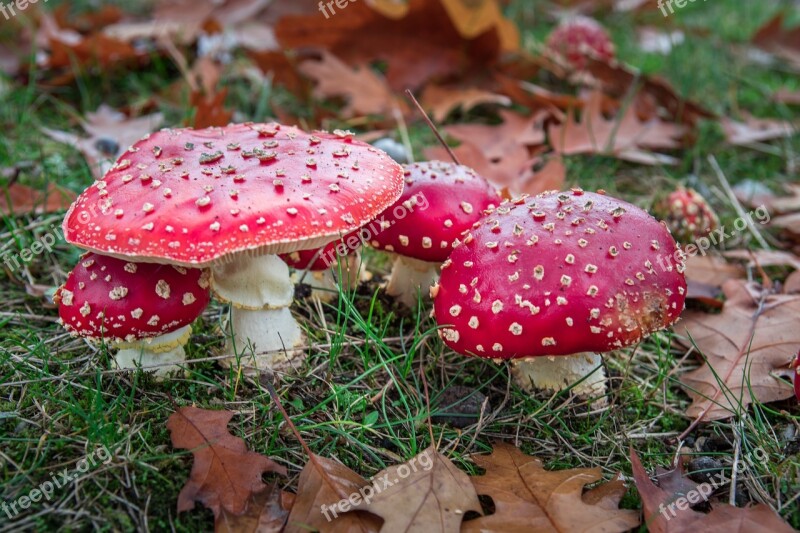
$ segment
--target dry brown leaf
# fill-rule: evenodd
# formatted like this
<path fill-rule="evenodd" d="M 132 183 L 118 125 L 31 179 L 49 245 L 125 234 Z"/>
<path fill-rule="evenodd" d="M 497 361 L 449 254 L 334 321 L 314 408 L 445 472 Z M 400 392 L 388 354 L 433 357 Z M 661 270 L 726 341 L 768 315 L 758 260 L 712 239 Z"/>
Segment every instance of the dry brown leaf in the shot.
<path fill-rule="evenodd" d="M 312 456 L 300 475 L 296 497 L 286 524 L 285 533 L 304 533 L 315 530 L 324 531 L 328 533 L 377 533 L 381 528 L 381 520 L 372 514 L 363 511 L 349 512 L 335 512 L 329 508 L 343 500 L 347 500 L 350 496 L 369 484 L 366 480 L 339 462 L 319 456 Z M 327 518 L 323 509 L 329 509 Z"/>
<path fill-rule="evenodd" d="M 800 105 L 800 91 L 794 91 L 787 89 L 780 89 L 771 96 L 772 101 L 785 104 L 792 105 Z"/>
<path fill-rule="evenodd" d="M 739 508 L 723 503 L 716 503 L 710 513 L 706 514 L 695 511 L 688 507 L 679 510 L 674 504 L 681 496 L 667 491 L 655 485 L 648 476 L 637 454 L 631 449 L 630 456 L 634 479 L 642 501 L 644 520 L 650 533 L 682 533 L 688 531 L 701 531 L 705 533 L 718 533 L 767 531 L 775 533 L 788 533 L 795 531 L 765 504 L 757 504 L 751 507 Z M 674 515 L 668 506 L 673 504 Z M 681 505 L 685 507 L 687 503 L 685 498 Z M 701 495 L 697 494 L 696 499 L 700 500 Z"/>
<path fill-rule="evenodd" d="M 722 118 L 721 123 L 723 129 L 725 133 L 726 139 L 731 145 L 742 146 L 791 136 L 797 131 L 795 126 L 789 122 L 772 119 L 760 119 L 744 113 L 745 122 L 735 121 L 726 117 Z"/>
<path fill-rule="evenodd" d="M 477 145 L 465 142 L 453 150 L 460 163 L 471 168 L 497 187 L 512 190 L 516 190 L 520 187 L 520 183 L 528 178 L 532 171 L 531 168 L 534 161 L 523 147 L 518 147 L 510 152 L 503 158 L 497 161 L 489 160 Z M 423 156 L 428 160 L 452 161 L 446 150 L 439 146 L 434 146 L 423 149 Z"/>
<path fill-rule="evenodd" d="M 409 462 L 399 465 L 392 466 L 378 473 L 375 477 L 383 488 L 370 502 L 363 501 L 356 507 L 380 516 L 384 521 L 381 531 L 402 532 L 411 532 L 422 531 L 433 533 L 459 533 L 464 515 L 468 511 L 480 512 L 481 508 L 478 496 L 469 481 L 469 477 L 455 466 L 452 462 L 431 446 Z M 387 488 L 382 480 L 387 480 L 393 484 Z M 409 473 L 405 476 L 400 473 L 400 468 Z"/>
<path fill-rule="evenodd" d="M 47 183 L 47 189 L 43 192 L 18 183 L 12 183 L 0 192 L 0 213 L 6 216 L 14 215 L 50 213 L 68 209 L 77 196 L 74 192 L 60 187 L 52 183 Z"/>
<path fill-rule="evenodd" d="M 244 513 L 239 515 L 231 513 L 222 508 L 221 513 L 215 518 L 215 533 L 278 533 L 282 532 L 295 498 L 294 494 L 282 491 L 276 484 L 271 484 L 265 490 L 253 495 Z"/>
<path fill-rule="evenodd" d="M 183 407 L 171 415 L 166 424 L 171 434 L 172 445 L 176 448 L 191 450 L 194 457 L 191 474 L 178 497 L 178 512 L 192 510 L 198 501 L 219 516 L 223 509 L 231 514 L 242 514 L 247 508 L 248 502 L 253 495 L 269 488 L 261 479 L 263 474 L 271 472 L 286 475 L 286 469 L 264 456 L 248 450 L 244 441 L 228 432 L 227 425 L 234 413 L 227 411 L 206 410 L 194 407 Z"/>
<path fill-rule="evenodd" d="M 461 87 L 428 85 L 423 92 L 420 99 L 422 106 L 430 112 L 433 119 L 438 122 L 442 122 L 454 111 L 460 108 L 466 113 L 479 105 L 486 104 L 494 104 L 508 107 L 512 102 L 508 97 L 475 87 Z"/>
<path fill-rule="evenodd" d="M 778 13 L 758 30 L 752 39 L 753 44 L 770 53 L 787 61 L 789 65 L 796 69 L 800 69 L 800 27 L 788 29 L 783 29 L 783 13 Z"/>
<path fill-rule="evenodd" d="M 131 119 L 106 105 L 101 105 L 95 112 L 87 113 L 86 120 L 82 122 L 83 128 L 91 137 L 83 137 L 67 132 L 42 128 L 44 133 L 58 142 L 72 145 L 82 153 L 92 171 L 93 176 L 98 180 L 112 166 L 118 155 L 147 134 L 151 133 L 163 122 L 163 115 L 159 113 Z"/>
<path fill-rule="evenodd" d="M 604 96 L 597 91 L 589 95 L 580 120 L 575 119 L 574 112 L 570 109 L 565 123 L 551 125 L 548 130 L 548 135 L 553 148 L 558 152 L 565 155 L 584 154 L 603 154 L 634 162 L 653 165 L 660 164 L 673 164 L 677 162 L 674 158 L 648 150 L 653 149 L 678 149 L 681 145 L 679 140 L 686 132 L 686 128 L 678 124 L 665 122 L 656 117 L 646 121 L 639 120 L 633 105 L 621 110 L 617 117 L 607 119 L 603 112 Z"/>
<path fill-rule="evenodd" d="M 730 417 L 744 409 L 755 400 L 764 403 L 784 399 L 793 395 L 792 385 L 779 379 L 776 375 L 788 375 L 788 366 L 796 354 L 800 339 L 800 297 L 791 295 L 767 294 L 758 287 L 743 280 L 729 280 L 721 286 L 726 299 L 722 312 L 713 315 L 695 311 L 688 311 L 674 329 L 680 334 L 687 334 L 697 347 L 706 360 L 703 366 L 682 376 L 680 380 L 693 401 L 687 412 L 688 416 L 699 419 L 714 420 Z"/>
<path fill-rule="evenodd" d="M 283 51 L 249 51 L 248 54 L 259 69 L 270 77 L 273 84 L 285 87 L 289 92 L 299 97 L 304 97 L 309 93 L 311 85 L 306 79 L 297 72 L 297 65 L 295 60 Z"/>
<path fill-rule="evenodd" d="M 486 67 L 496 62 L 505 48 L 505 33 L 514 27 L 508 22 L 499 29 L 495 26 L 473 38 L 464 38 L 450 17 L 448 9 L 455 5 L 453 0 L 412 0 L 406 5 L 384 0 L 380 2 L 350 2 L 344 10 L 327 18 L 319 13 L 302 16 L 286 16 L 280 19 L 275 28 L 276 36 L 283 48 L 296 49 L 311 47 L 328 50 L 349 65 L 365 65 L 379 59 L 387 64 L 386 79 L 393 90 L 417 89 L 433 76 L 444 77 Z M 478 0 L 470 3 L 480 12 L 487 3 L 494 4 L 496 0 Z M 483 21 L 465 21 L 465 31 L 483 27 Z"/>
<path fill-rule="evenodd" d="M 397 101 L 383 78 L 366 66 L 352 68 L 329 52 L 323 52 L 321 61 L 311 60 L 305 61 L 299 65 L 299 71 L 316 82 L 314 94 L 317 98 L 324 99 L 334 97 L 342 97 L 348 101 L 347 105 L 341 110 L 340 115 L 345 118 L 367 115 L 388 115 L 396 107 L 400 107 L 401 103 Z"/>
<path fill-rule="evenodd" d="M 639 525 L 638 512 L 619 509 L 619 503 L 626 490 L 623 484 L 617 480 L 607 483 L 584 494 L 585 487 L 602 479 L 600 468 L 551 471 L 545 470 L 541 461 L 525 454 L 509 444 L 499 443 L 494 445 L 493 454 L 473 456 L 473 461 L 487 472 L 483 475 L 470 478 L 478 494 L 491 496 L 496 509 L 494 514 L 465 522 L 462 531 L 466 533 L 477 532 L 530 533 L 560 531 L 576 532 L 603 531 L 609 533 L 627 531 Z"/>
<path fill-rule="evenodd" d="M 745 275 L 744 269 L 739 265 L 729 263 L 717 255 L 713 254 L 707 254 L 705 255 L 696 255 L 687 257 L 685 263 L 686 267 L 685 274 L 687 280 L 719 287 L 728 280 L 733 279 L 742 279 Z"/>
<path fill-rule="evenodd" d="M 783 292 L 786 294 L 796 294 L 800 293 L 800 270 L 798 270 L 789 275 L 785 281 L 783 287 Z"/>
<path fill-rule="evenodd" d="M 532 195 L 536 195 L 546 191 L 555 190 L 563 190 L 566 177 L 566 168 L 561 158 L 554 155 L 549 158 L 539 170 L 534 172 L 529 176 L 523 176 L 519 181 L 512 194 L 518 195 L 527 194 Z"/>
<path fill-rule="evenodd" d="M 481 124 L 455 124 L 444 128 L 447 134 L 459 141 L 471 143 L 480 148 L 486 157 L 493 162 L 498 162 L 520 147 L 526 148 L 543 144 L 546 140 L 542 125 L 542 118 L 539 114 L 527 117 L 510 110 L 500 110 L 501 124 L 496 126 Z"/>
<path fill-rule="evenodd" d="M 534 84 L 501 74 L 496 74 L 495 79 L 498 85 L 498 90 L 511 97 L 514 102 L 535 111 L 542 109 L 549 109 L 553 107 L 563 110 L 572 109 L 582 109 L 584 105 L 583 101 L 571 95 L 556 93 Z"/>
<path fill-rule="evenodd" d="M 748 260 L 748 266 L 752 268 L 757 265 L 764 268 L 772 266 L 788 266 L 796 270 L 800 270 L 800 258 L 793 254 L 786 252 L 774 250 L 733 250 L 722 253 L 727 257 L 735 259 Z"/>

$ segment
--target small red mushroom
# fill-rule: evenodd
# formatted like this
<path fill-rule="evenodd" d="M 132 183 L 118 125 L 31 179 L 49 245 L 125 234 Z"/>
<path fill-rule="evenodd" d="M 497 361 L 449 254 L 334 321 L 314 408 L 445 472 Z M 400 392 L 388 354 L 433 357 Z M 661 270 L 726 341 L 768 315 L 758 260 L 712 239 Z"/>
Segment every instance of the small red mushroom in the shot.
<path fill-rule="evenodd" d="M 439 283 L 432 288 L 435 315 L 444 342 L 459 353 L 500 360 L 515 360 L 515 376 L 522 386 L 561 390 L 599 367 L 600 359 L 596 352 L 606 352 L 639 342 L 642 338 L 675 322 L 684 308 L 686 284 L 682 269 L 662 260 L 664 256 L 672 256 L 678 247 L 666 227 L 641 209 L 615 198 L 574 189 L 569 192 L 552 192 L 503 203 L 473 226 L 443 265 Z M 600 372 L 584 381 L 575 391 L 582 394 L 603 392 L 605 380 Z"/>
<path fill-rule="evenodd" d="M 550 34 L 547 39 L 547 47 L 552 51 L 566 58 L 574 68 L 579 69 L 586 67 L 586 56 L 593 56 L 603 60 L 609 60 L 615 58 L 615 50 L 614 45 L 607 31 L 594 19 L 582 16 L 577 16 L 563 20 Z"/>
<path fill-rule="evenodd" d="M 673 235 L 681 242 L 689 242 L 707 236 L 719 226 L 719 219 L 705 198 L 693 189 L 679 186 L 676 190 L 669 194 L 667 198 L 656 206 L 655 214 L 666 221 Z"/>
<path fill-rule="evenodd" d="M 219 299 L 232 304 L 230 327 L 234 330 L 226 349 L 231 358 L 222 363 L 242 363 L 265 370 L 302 354 L 303 332 L 289 310 L 294 291 L 287 265 L 276 255 L 321 246 L 371 221 L 402 193 L 402 168 L 382 151 L 354 139 L 352 134 L 344 131 L 307 133 L 291 126 L 247 123 L 207 129 L 166 129 L 145 137 L 120 156 L 115 165 L 76 200 L 63 221 L 66 241 L 99 253 L 136 261 L 212 268 L 212 290 Z"/>
<path fill-rule="evenodd" d="M 386 290 L 390 294 L 411 308 L 416 304 L 420 288 L 430 287 L 436 277 L 438 268 L 448 257 L 460 235 L 481 217 L 484 211 L 499 204 L 501 199 L 497 190 L 473 170 L 465 166 L 438 161 L 404 165 L 405 188 L 400 198 L 384 212 L 380 220 L 380 229 L 370 235 L 369 242 L 373 247 L 394 253 L 396 257 Z"/>
<path fill-rule="evenodd" d="M 792 364 L 793 373 L 792 378 L 796 397 L 800 402 L 800 351 Z"/>
<path fill-rule="evenodd" d="M 138 364 L 143 366 L 158 365 L 157 375 L 162 375 L 177 368 L 176 364 L 185 361 L 184 346 L 191 332 L 190 324 L 201 314 L 210 301 L 208 270 L 193 269 L 157 264 L 136 263 L 88 252 L 83 256 L 55 295 L 61 321 L 67 330 L 74 334 L 95 342 L 105 341 L 120 348 L 115 359 L 120 368 L 135 368 Z"/>

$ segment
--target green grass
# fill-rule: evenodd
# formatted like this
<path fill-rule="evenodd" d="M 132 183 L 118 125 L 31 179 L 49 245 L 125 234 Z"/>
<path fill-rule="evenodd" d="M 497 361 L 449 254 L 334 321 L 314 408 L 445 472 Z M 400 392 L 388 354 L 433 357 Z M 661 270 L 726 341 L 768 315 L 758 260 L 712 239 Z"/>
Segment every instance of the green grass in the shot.
<path fill-rule="evenodd" d="M 648 469 L 669 465 L 677 450 L 673 439 L 692 422 L 684 413 L 689 401 L 676 379 L 698 363 L 670 347 L 669 334 L 658 334 L 638 346 L 606 358 L 611 379 L 610 408 L 596 409 L 566 394 L 525 393 L 510 382 L 507 366 L 463 358 L 444 348 L 425 307 L 412 311 L 396 306 L 372 283 L 324 308 L 322 315 L 309 302 L 297 302 L 294 309 L 309 334 L 309 361 L 298 375 L 287 375 L 275 383 L 282 403 L 313 452 L 335 458 L 367 477 L 430 446 L 428 417 L 448 408 L 436 401 L 448 387 L 462 386 L 485 395 L 490 400 L 480 422 L 461 430 L 445 424 L 432 424 L 433 439 L 454 462 L 470 473 L 480 473 L 467 456 L 489 451 L 492 441 L 505 440 L 544 460 L 548 468 L 600 467 L 607 478 L 620 471 L 630 474 L 628 447 L 636 449 Z M 214 303 L 196 324 L 188 350 L 190 359 L 207 359 L 190 366 L 188 376 L 159 383 L 146 375 L 112 371 L 109 351 L 70 337 L 55 321 L 57 314 L 45 298 L 26 294 L 26 285 L 58 286 L 76 262 L 80 251 L 62 242 L 18 271 L 0 273 L 0 498 L 9 503 L 103 445 L 115 455 L 109 464 L 96 467 L 47 502 L 38 502 L 10 523 L 0 512 L 0 530 L 64 528 L 118 530 L 140 529 L 194 531 L 210 528 L 212 513 L 201 508 L 178 516 L 175 500 L 190 471 L 191 455 L 171 447 L 165 421 L 177 407 L 189 405 L 237 412 L 229 428 L 255 451 L 270 456 L 290 470 L 284 486 L 293 490 L 306 457 L 261 384 L 235 375 L 209 359 L 221 342 L 219 327 L 227 309 Z M 687 41 L 666 57 L 640 52 L 636 45 L 632 15 L 614 14 L 602 19 L 612 31 L 620 57 L 646 71 L 669 79 L 680 93 L 693 98 L 717 113 L 736 117 L 742 109 L 759 116 L 790 119 L 794 110 L 769 101 L 770 92 L 781 86 L 800 88 L 797 75 L 750 64 L 737 49 L 758 26 L 791 1 L 746 3 L 731 0 L 691 3 L 668 21 L 687 30 Z M 48 90 L 10 80 L 0 94 L 0 169 L 19 168 L 19 182 L 40 187 L 50 181 L 79 192 L 92 181 L 90 170 L 79 153 L 40 134 L 40 127 L 79 131 L 77 120 L 104 102 L 114 107 L 141 105 L 180 78 L 170 60 L 154 57 L 145 68 L 107 72 L 80 79 L 72 86 Z M 717 125 L 704 123 L 695 146 L 675 154 L 682 162 L 675 168 L 645 168 L 598 156 L 568 158 L 568 184 L 608 191 L 647 208 L 676 182 L 689 180 L 712 201 L 725 222 L 736 216 L 706 158 L 714 155 L 731 184 L 750 178 L 774 187 L 794 180 L 798 138 L 772 143 L 775 153 L 728 147 Z M 744 452 L 761 447 L 771 459 L 741 474 L 737 492 L 744 500 L 769 501 L 796 527 L 800 527 L 799 485 L 798 426 L 800 412 L 793 401 L 754 406 L 734 420 L 703 424 L 685 444 L 689 453 L 731 460 L 736 442 Z M 265 120 L 275 104 L 307 117 L 294 98 L 278 88 L 256 88 L 238 80 L 231 84 L 228 105 L 250 120 Z M 21 251 L 61 218 L 57 215 L 4 218 L 0 231 L 0 249 Z M 528 47 L 545 36 L 551 25 L 542 9 L 522 0 L 509 6 L 509 13 L 520 22 Z M 158 99 L 168 124 L 178 124 L 190 114 L 185 106 Z M 415 152 L 435 141 L 424 125 L 414 123 L 410 132 Z M 365 253 L 376 278 L 388 270 L 388 261 L 380 253 Z M 744 235 L 725 243 L 728 248 L 754 246 Z M 626 507 L 639 508 L 638 496 L 632 489 L 623 501 Z M 641 15 L 643 22 L 661 23 L 660 12 Z M 0 22 L 0 38 L 14 38 Z M 457 121 L 488 118 L 462 114 Z M 728 442 L 704 448 L 702 442 Z"/>

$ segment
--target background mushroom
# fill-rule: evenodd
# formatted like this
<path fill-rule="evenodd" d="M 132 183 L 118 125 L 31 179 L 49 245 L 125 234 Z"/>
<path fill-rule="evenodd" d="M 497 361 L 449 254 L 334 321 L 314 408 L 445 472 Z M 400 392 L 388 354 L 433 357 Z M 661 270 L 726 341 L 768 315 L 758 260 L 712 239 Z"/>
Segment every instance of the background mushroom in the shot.
<path fill-rule="evenodd" d="M 188 340 L 191 332 L 190 324 L 201 314 L 210 301 L 208 271 L 155 264 L 136 263 L 88 252 L 82 258 L 55 295 L 61 321 L 69 332 L 95 342 L 105 341 L 120 349 L 114 359 L 120 368 L 135 368 L 139 366 L 162 365 L 154 373 L 162 376 L 176 369 L 186 358 L 183 347 Z"/>
<path fill-rule="evenodd" d="M 232 125 L 224 128 L 162 130 L 139 141 L 119 157 L 114 167 L 78 197 L 64 220 L 66 241 L 100 253 L 137 261 L 212 268 L 212 289 L 217 298 L 232 305 L 230 326 L 233 332 L 226 349 L 232 357 L 228 362 L 239 361 L 242 356 L 259 355 L 244 364 L 269 369 L 299 354 L 293 349 L 303 345 L 304 334 L 288 308 L 294 296 L 288 267 L 276 254 L 321 246 L 369 222 L 395 200 L 402 191 L 402 168 L 384 153 L 341 132 L 308 134 L 298 129 L 273 123 Z M 78 223 L 96 211 L 89 224 Z"/>
<path fill-rule="evenodd" d="M 394 253 L 395 258 L 386 291 L 409 307 L 415 306 L 420 288 L 425 295 L 437 276 L 437 269 L 447 258 L 459 236 L 482 216 L 483 211 L 498 204 L 501 199 L 497 190 L 473 170 L 465 166 L 438 161 L 404 165 L 405 188 L 402 195 L 381 217 L 382 230 L 371 235 L 370 243 L 373 247 Z"/>
<path fill-rule="evenodd" d="M 653 332 L 667 327 L 677 320 L 684 307 L 686 283 L 681 269 L 662 259 L 676 254 L 677 246 L 666 227 L 638 207 L 613 198 L 576 189 L 565 193 L 554 192 L 504 203 L 469 230 L 443 266 L 439 283 L 432 288 L 435 316 L 444 342 L 459 353 L 501 360 L 513 359 L 515 380 L 524 388 L 563 389 L 597 369 L 602 361 L 597 354 L 634 344 Z M 605 377 L 598 371 L 575 388 L 578 394 L 603 393 Z"/>

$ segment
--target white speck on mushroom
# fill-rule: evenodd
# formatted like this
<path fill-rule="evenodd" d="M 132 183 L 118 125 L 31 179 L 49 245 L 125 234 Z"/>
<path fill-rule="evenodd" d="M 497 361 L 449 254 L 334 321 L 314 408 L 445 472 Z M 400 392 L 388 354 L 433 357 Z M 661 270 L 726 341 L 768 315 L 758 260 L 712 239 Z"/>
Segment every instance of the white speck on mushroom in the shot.
<path fill-rule="evenodd" d="M 73 303 L 74 293 L 66 289 L 61 289 L 60 294 L 60 299 L 61 305 L 67 306 L 71 306 Z"/>
<path fill-rule="evenodd" d="M 89 315 L 91 312 L 91 308 L 88 302 L 84 302 L 84 304 L 80 307 L 79 311 L 81 315 L 85 317 Z"/>
<path fill-rule="evenodd" d="M 544 337 L 541 342 L 542 346 L 555 346 L 556 342 L 554 338 L 552 337 Z"/>
<path fill-rule="evenodd" d="M 157 283 L 155 289 L 156 294 L 163 299 L 169 299 L 171 290 L 169 284 L 165 280 L 161 279 Z"/>
<path fill-rule="evenodd" d="M 127 272 L 132 274 L 136 273 L 138 268 L 136 264 L 134 263 L 129 262 L 124 265 L 123 269 Z"/>
<path fill-rule="evenodd" d="M 207 196 L 205 196 L 198 198 L 195 202 L 197 206 L 201 207 L 208 206 L 211 202 L 211 198 Z"/>
<path fill-rule="evenodd" d="M 452 306 L 449 310 L 451 316 L 456 317 L 459 315 L 462 309 L 461 306 L 456 304 Z"/>
<path fill-rule="evenodd" d="M 192 293 L 188 292 L 183 294 L 182 300 L 182 304 L 185 305 L 189 305 L 193 304 L 196 300 L 195 296 Z"/>
<path fill-rule="evenodd" d="M 492 304 L 491 308 L 493 313 L 497 314 L 501 312 L 503 308 L 503 302 L 500 300 L 495 300 Z"/>
<path fill-rule="evenodd" d="M 534 278 L 539 281 L 543 280 L 544 274 L 544 267 L 541 265 L 537 265 L 534 269 Z"/>
<path fill-rule="evenodd" d="M 221 226 L 219 222 L 217 221 L 216 221 L 211 224 L 210 225 L 209 227 L 212 231 L 217 232 L 219 231 Z"/>
<path fill-rule="evenodd" d="M 523 332 L 523 327 L 518 323 L 515 322 L 510 325 L 509 330 L 512 334 L 518 336 L 522 334 Z"/>
<path fill-rule="evenodd" d="M 498 343 L 494 343 L 492 347 L 493 351 L 498 352 L 503 351 L 503 348 L 502 344 Z"/>

